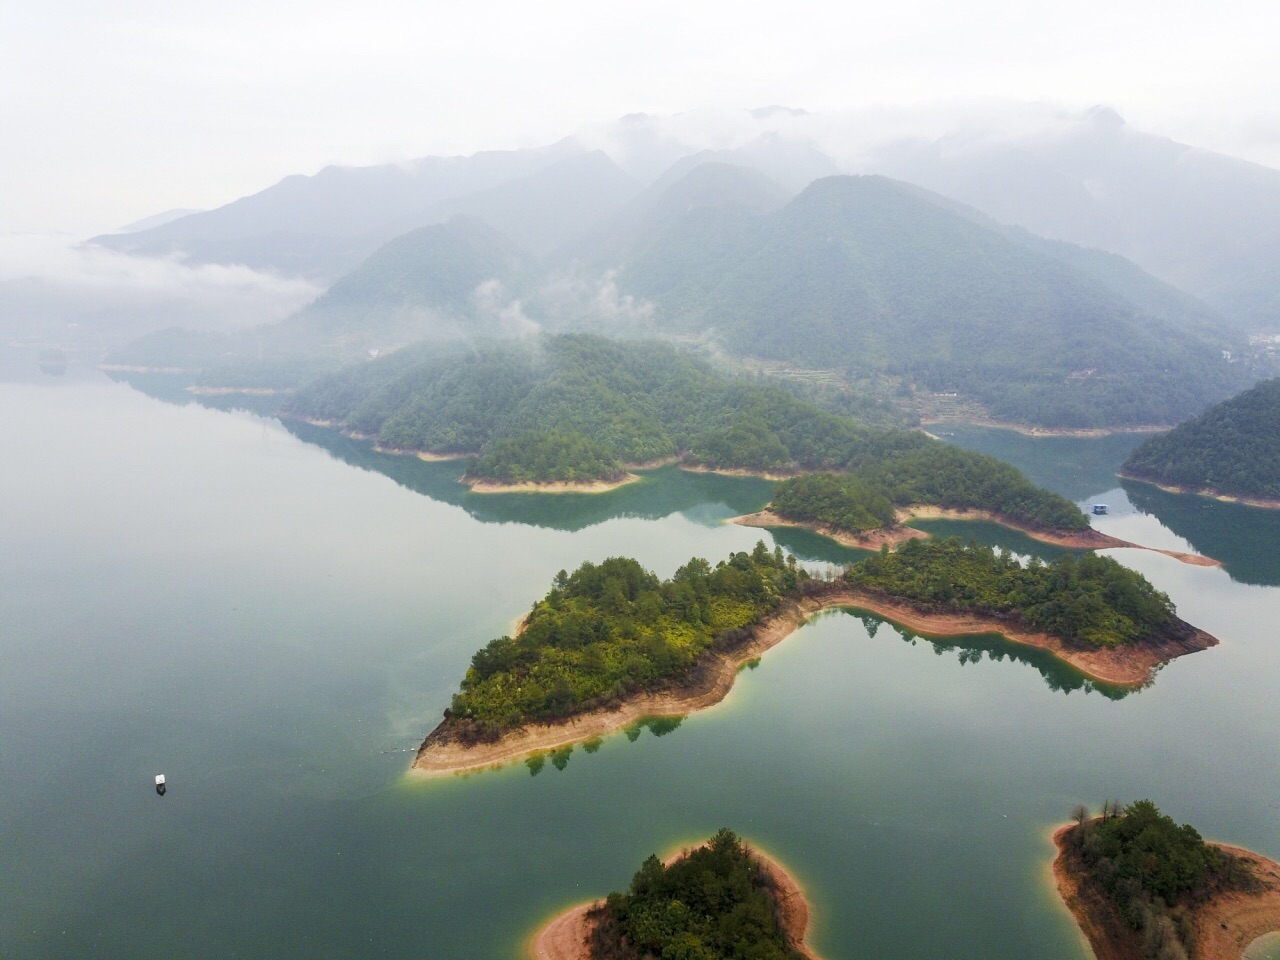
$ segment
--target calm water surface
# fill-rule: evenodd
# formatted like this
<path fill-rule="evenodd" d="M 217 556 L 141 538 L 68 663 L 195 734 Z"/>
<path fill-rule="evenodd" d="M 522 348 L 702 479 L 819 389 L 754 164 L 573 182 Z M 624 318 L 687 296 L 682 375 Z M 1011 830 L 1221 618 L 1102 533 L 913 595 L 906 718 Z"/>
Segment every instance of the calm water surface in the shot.
<path fill-rule="evenodd" d="M 637 729 L 535 771 L 523 764 L 464 778 L 425 782 L 404 774 L 418 740 L 434 725 L 476 648 L 509 629 L 559 569 L 616 554 L 632 555 L 665 576 L 694 554 L 716 559 L 770 534 L 721 523 L 768 501 L 768 483 L 657 471 L 643 484 L 598 497 L 471 496 L 454 482 L 460 467 L 379 456 L 360 445 L 254 414 L 166 402 L 75 367 L 57 379 L 22 368 L 0 383 L 0 519 L 0 885 L 0 956 L 8 958 L 515 958 L 535 925 L 560 907 L 623 886 L 643 858 L 729 825 L 783 860 L 806 886 L 817 910 L 816 946 L 827 958 L 1083 958 L 1088 954 L 1048 885 L 1049 829 L 1078 802 L 1147 797 L 1208 833 L 1280 858 L 1280 696 L 1280 597 L 1273 539 L 1258 538 L 1258 511 L 1215 513 L 1121 488 L 1110 474 L 1123 447 L 1079 440 L 1045 449 L 1005 435 L 948 438 L 1036 462 L 1036 478 L 1081 500 L 1108 498 L 1113 512 L 1098 525 L 1126 539 L 1215 553 L 1226 569 L 1194 568 L 1153 553 L 1114 552 L 1173 596 L 1183 616 L 1223 638 L 1221 647 L 1170 664 L 1151 687 L 1123 698 L 992 637 L 934 645 L 864 615 L 825 613 L 743 675 L 726 703 L 669 729 Z M 790 529 L 777 541 L 811 564 L 841 562 L 858 554 Z M 1044 548 L 988 525 L 941 525 L 1028 554 Z M 172 784 L 162 799 L 150 787 L 158 771 Z"/>

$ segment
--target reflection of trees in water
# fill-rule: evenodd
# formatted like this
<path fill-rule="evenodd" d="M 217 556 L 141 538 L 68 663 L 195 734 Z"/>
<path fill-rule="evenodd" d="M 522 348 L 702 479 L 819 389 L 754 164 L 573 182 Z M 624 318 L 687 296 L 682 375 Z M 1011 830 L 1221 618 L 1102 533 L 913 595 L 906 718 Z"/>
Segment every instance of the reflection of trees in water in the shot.
<path fill-rule="evenodd" d="M 1280 585 L 1280 510 L 1270 510 L 1229 503 L 1189 494 L 1172 494 L 1150 485 L 1126 480 L 1122 485 L 1134 508 L 1155 517 L 1172 532 L 1188 541 L 1196 551 L 1221 561 L 1233 580 L 1240 583 L 1269 586 Z"/>
<path fill-rule="evenodd" d="M 457 481 L 466 468 L 463 461 L 425 462 L 414 457 L 378 453 L 369 442 L 352 440 L 335 431 L 292 421 L 283 422 L 288 431 L 304 441 L 322 447 L 335 458 L 359 468 L 383 474 L 404 487 L 432 499 L 461 507 L 477 520 L 492 523 L 516 523 L 572 531 L 620 517 L 659 519 L 677 512 L 709 525 L 720 522 L 725 516 L 761 510 L 773 491 L 769 481 L 687 472 L 673 466 L 646 473 L 646 482 L 631 484 L 603 494 L 474 494 Z M 725 505 L 719 509 L 705 509 L 709 505 Z"/>
<path fill-rule="evenodd" d="M 963 448 L 992 455 L 1019 468 L 1032 482 L 1076 501 L 1080 501 L 1116 487 L 1116 472 L 1135 446 L 1150 434 L 1116 434 L 1094 438 L 1058 437 L 1030 437 L 1011 430 L 956 424 L 930 428 L 945 440 Z"/>
<path fill-rule="evenodd" d="M 536 753 L 524 761 L 532 776 L 537 776 L 545 767 L 548 759 L 556 769 L 561 771 L 566 768 L 576 747 L 581 746 L 586 754 L 594 754 L 599 750 L 603 742 L 603 736 L 594 736 L 578 744 L 570 744 L 548 751 Z M 647 729 L 656 737 L 662 737 L 678 729 L 686 718 L 680 716 L 641 719 L 625 727 L 622 731 L 628 741 L 634 744 Z"/>
<path fill-rule="evenodd" d="M 1142 688 L 1125 687 L 1094 680 L 1044 650 L 1017 644 L 997 634 L 968 635 L 955 637 L 926 637 L 872 614 L 863 611 L 845 610 L 848 614 L 859 619 L 870 636 L 874 637 L 881 626 L 888 626 L 904 640 L 914 646 L 922 640 L 932 645 L 936 655 L 943 656 L 954 651 L 961 666 L 979 663 L 985 658 L 1000 662 L 1006 660 L 1026 664 L 1036 669 L 1052 691 L 1069 694 L 1077 690 L 1088 692 L 1095 691 L 1110 700 L 1119 700 Z"/>

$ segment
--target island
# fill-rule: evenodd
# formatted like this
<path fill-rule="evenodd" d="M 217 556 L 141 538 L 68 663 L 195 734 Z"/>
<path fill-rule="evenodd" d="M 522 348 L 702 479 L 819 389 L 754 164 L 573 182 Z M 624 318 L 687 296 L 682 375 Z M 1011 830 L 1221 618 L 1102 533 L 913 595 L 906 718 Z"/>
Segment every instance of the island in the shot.
<path fill-rule="evenodd" d="M 1174 493 L 1191 493 L 1263 508 L 1280 509 L 1280 378 L 1265 381 L 1162 434 L 1150 438 L 1137 446 L 1122 466 L 1120 477 L 1150 483 Z"/>
<path fill-rule="evenodd" d="M 1241 848 L 1206 842 L 1191 825 L 1178 825 L 1147 799 L 1123 807 L 1107 802 L 1100 817 L 1091 817 L 1087 808 L 1077 806 L 1072 823 L 1057 829 L 1052 836 L 1058 853 L 1052 867 L 1056 888 L 1099 960 L 1237 960 L 1255 939 L 1280 929 L 1280 864 Z"/>
<path fill-rule="evenodd" d="M 786 479 L 777 485 L 771 504 L 757 513 L 731 518 L 729 522 L 762 528 L 793 526 L 809 529 L 849 547 L 872 549 L 928 536 L 927 532 L 905 525 L 912 519 L 986 520 L 1014 529 L 1042 542 L 1069 549 L 1133 548 L 1151 550 L 1193 565 L 1221 566 L 1219 561 L 1196 554 L 1142 546 L 1094 530 L 1076 506 L 1036 488 L 1007 466 L 957 462 L 947 454 L 930 456 L 930 467 L 952 460 L 951 469 L 927 472 L 926 481 L 882 483 L 852 474 L 814 473 Z M 918 502 L 901 502 L 915 497 L 928 498 Z M 1000 510 L 983 504 L 1001 504 Z"/>
<path fill-rule="evenodd" d="M 820 960 L 805 943 L 810 911 L 799 886 L 778 862 L 753 849 L 726 827 L 701 846 L 683 850 L 663 861 L 651 854 L 633 878 L 627 891 L 610 893 L 607 898 L 575 907 L 544 925 L 530 941 L 528 953 L 533 960 L 641 960 L 646 957 L 678 957 L 693 960 Z"/>
<path fill-rule="evenodd" d="M 680 716 L 715 705 L 728 694 L 741 667 L 790 635 L 815 612 L 833 606 L 864 610 L 920 632 L 947 635 L 999 633 L 1014 642 L 1045 649 L 1090 677 L 1118 685 L 1142 686 L 1169 660 L 1213 646 L 1218 640 L 1177 618 L 1172 602 L 1141 576 L 1107 557 L 1067 554 L 1047 564 L 1033 558 L 1025 567 L 1009 554 L 952 538 L 907 541 L 895 553 L 885 549 L 829 578 L 812 577 L 791 558 L 759 541 L 752 552 L 737 552 L 715 566 L 694 557 L 665 582 L 630 558 L 612 558 L 558 573 L 547 596 L 535 603 L 513 636 L 499 637 L 477 652 L 440 724 L 423 741 L 412 767 L 419 773 L 440 775 L 484 768 L 610 733 L 645 718 Z"/>
<path fill-rule="evenodd" d="M 849 475 L 877 488 L 895 504 L 990 509 L 1038 528 L 1088 532 L 1088 523 L 1074 503 L 1030 483 L 1017 469 L 994 458 L 945 444 L 915 428 L 905 416 L 847 396 L 839 400 L 839 409 L 857 411 L 858 417 L 834 412 L 763 379 L 731 376 L 665 343 L 646 341 L 617 342 L 586 334 L 543 335 L 527 343 L 482 343 L 462 352 L 433 344 L 409 347 L 313 380 L 284 402 L 279 414 L 373 441 L 383 451 L 431 457 L 466 457 L 463 481 L 475 491 L 600 492 L 633 480 L 633 471 L 676 462 L 684 469 L 779 479 L 820 471 Z"/>

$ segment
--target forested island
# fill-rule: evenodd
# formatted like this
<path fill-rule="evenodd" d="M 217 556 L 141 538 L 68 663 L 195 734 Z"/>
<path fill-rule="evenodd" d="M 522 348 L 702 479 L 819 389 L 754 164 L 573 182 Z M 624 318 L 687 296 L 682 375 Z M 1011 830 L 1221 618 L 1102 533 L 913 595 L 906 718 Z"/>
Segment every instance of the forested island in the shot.
<path fill-rule="evenodd" d="M 675 960 L 818 960 L 804 943 L 810 912 L 799 887 L 778 863 L 752 849 L 731 830 L 721 829 L 705 844 L 685 850 L 664 862 L 652 854 L 635 874 L 626 892 L 611 892 L 605 900 L 579 906 L 555 918 L 535 935 L 530 953 L 537 960 L 643 960 L 660 957 Z"/>
<path fill-rule="evenodd" d="M 1280 929 L 1280 865 L 1243 849 L 1205 842 L 1193 826 L 1177 824 L 1147 799 L 1123 807 L 1107 802 L 1100 817 L 1091 818 L 1086 807 L 1077 807 L 1073 824 L 1058 829 L 1053 836 L 1058 852 L 1053 868 L 1057 890 L 1076 919 L 1099 960 L 1238 960 L 1246 947 L 1257 937 Z"/>
<path fill-rule="evenodd" d="M 719 702 L 731 688 L 739 667 L 784 639 L 817 610 L 836 605 L 864 609 L 916 630 L 941 634 L 1000 633 L 1013 641 L 1043 648 L 1095 678 L 1119 684 L 1142 684 L 1164 661 L 1214 645 L 1217 640 L 1177 618 L 1172 603 L 1140 575 L 1105 557 L 1065 555 L 1049 565 L 1033 559 L 1024 567 L 1009 555 L 977 544 L 951 540 L 911 541 L 892 554 L 888 548 L 828 579 L 811 576 L 778 548 L 736 553 L 713 566 L 695 557 L 664 581 L 630 558 L 614 558 L 558 573 L 548 594 L 531 608 L 516 635 L 499 637 L 477 652 L 442 721 L 421 745 L 413 767 L 432 774 L 484 767 L 607 733 L 646 717 L 683 715 Z"/>
<path fill-rule="evenodd" d="M 464 479 L 478 489 L 606 489 L 630 478 L 627 467 L 676 461 L 689 468 L 790 475 L 814 471 L 837 471 L 857 478 L 843 481 L 880 495 L 899 508 L 921 504 L 954 509 L 981 509 L 1022 528 L 1067 535 L 1075 546 L 1116 546 L 1091 533 L 1086 517 L 1067 499 L 1034 486 L 1016 469 L 996 459 L 938 442 L 913 429 L 873 426 L 822 409 L 775 384 L 725 375 L 686 353 L 657 342 L 617 342 L 590 335 L 543 336 L 532 343 L 493 343 L 462 353 L 422 345 L 318 379 L 285 402 L 281 413 L 375 440 L 382 450 L 469 458 Z"/>
<path fill-rule="evenodd" d="M 1162 486 L 1175 492 L 1187 492 L 1242 501 L 1251 505 L 1280 508 L 1280 377 L 1262 383 L 1163 434 L 1151 437 L 1136 448 L 1122 466 L 1121 476 Z"/>
<path fill-rule="evenodd" d="M 1021 531 L 1035 539 L 1069 549 L 1094 549 L 1128 547 L 1151 549 L 1195 565 L 1218 565 L 1218 561 L 1197 555 L 1145 547 L 1094 530 L 1074 504 L 1034 487 L 1015 468 L 999 461 L 988 463 L 951 455 L 957 448 L 929 452 L 930 469 L 916 475 L 903 474 L 901 461 L 875 465 L 862 475 L 821 473 L 804 474 L 778 483 L 771 504 L 758 513 L 732 518 L 733 523 L 758 527 L 797 526 L 807 528 L 852 547 L 871 549 L 929 536 L 924 531 L 904 525 L 910 519 L 936 517 L 992 521 Z M 932 469 L 947 464 L 951 469 Z"/>

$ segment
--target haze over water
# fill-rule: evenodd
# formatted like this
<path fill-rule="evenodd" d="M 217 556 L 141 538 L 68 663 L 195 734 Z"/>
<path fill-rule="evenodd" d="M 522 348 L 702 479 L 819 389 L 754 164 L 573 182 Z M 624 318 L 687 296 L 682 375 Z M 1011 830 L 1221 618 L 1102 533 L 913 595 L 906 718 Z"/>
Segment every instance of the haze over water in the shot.
<path fill-rule="evenodd" d="M 1123 488 L 1109 474 L 1126 450 L 1095 440 L 1053 444 L 959 430 L 955 442 L 990 447 L 1073 499 L 1111 503 L 1103 530 L 1139 543 L 1212 552 L 1227 568 L 1196 568 L 1150 552 L 1113 552 L 1172 596 L 1181 616 L 1221 638 L 1220 647 L 1172 662 L 1150 688 L 1116 699 L 997 639 L 934 646 L 872 619 L 836 612 L 820 616 L 742 675 L 728 701 L 669 730 L 609 737 L 593 755 L 576 748 L 565 768 L 518 766 L 432 782 L 405 775 L 414 747 L 438 720 L 476 648 L 508 630 L 561 569 L 612 555 L 633 555 L 664 577 L 694 554 L 716 561 L 770 534 L 719 522 L 766 503 L 768 483 L 658 471 L 644 485 L 597 497 L 473 497 L 451 482 L 460 467 L 382 457 L 330 435 L 327 449 L 260 415 L 164 402 L 74 365 L 64 378 L 43 377 L 33 364 L 14 366 L 0 385 L 3 514 L 0 590 L 0 884 L 0 955 L 7 958 L 274 957 L 508 958 L 553 910 L 622 887 L 643 858 L 729 825 L 792 868 L 815 904 L 815 947 L 827 958 L 1084 958 L 1088 954 L 1048 884 L 1049 831 L 1077 803 L 1148 798 L 1212 836 L 1279 858 L 1280 758 L 1277 754 L 1280 589 L 1273 540 L 1256 537 L 1274 515 Z M 852 558 L 820 538 L 781 530 L 778 541 L 810 563 Z M 938 525 L 1027 552 L 1037 548 L 986 525 Z M 150 783 L 162 771 L 171 787 L 160 799 Z"/>

